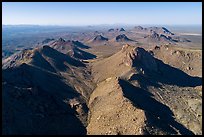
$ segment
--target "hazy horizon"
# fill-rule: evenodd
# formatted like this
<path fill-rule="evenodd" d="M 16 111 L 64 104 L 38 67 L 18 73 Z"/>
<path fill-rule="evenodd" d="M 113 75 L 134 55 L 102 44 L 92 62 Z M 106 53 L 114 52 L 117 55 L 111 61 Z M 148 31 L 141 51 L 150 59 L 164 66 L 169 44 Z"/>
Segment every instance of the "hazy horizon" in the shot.
<path fill-rule="evenodd" d="M 2 24 L 2 26 L 49 26 L 64 27 L 73 27 L 71 26 L 76 27 L 89 27 L 90 25 L 90 27 L 94 26 L 92 27 L 97 26 L 124 26 L 122 25 L 127 26 L 145 26 L 143 27 L 148 26 L 197 26 L 201 27 L 203 25 L 201 24 L 170 24 L 172 25 L 168 24 L 96 24 L 92 25 L 90 24 L 82 25 L 84 24 L 80 25 L 73 25 L 75 24 L 71 25 L 53 25 L 47 24 L 49 25 L 39 24 Z"/>
<path fill-rule="evenodd" d="M 85 26 L 89 25 L 93 26 L 102 25 L 159 25 L 202 25 L 202 2 L 2 2 L 2 25 L 29 25 L 52 26 Z"/>

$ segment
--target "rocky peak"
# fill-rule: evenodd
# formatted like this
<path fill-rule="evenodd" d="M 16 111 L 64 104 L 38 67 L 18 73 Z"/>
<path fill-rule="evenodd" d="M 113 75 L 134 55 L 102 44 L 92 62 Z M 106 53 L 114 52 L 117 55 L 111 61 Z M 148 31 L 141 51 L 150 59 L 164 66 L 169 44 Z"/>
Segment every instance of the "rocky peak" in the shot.
<path fill-rule="evenodd" d="M 125 41 L 130 41 L 130 40 L 125 34 L 121 34 L 117 36 L 116 37 L 116 41 L 120 42 Z"/>
<path fill-rule="evenodd" d="M 56 41 L 61 42 L 67 42 L 62 38 L 61 37 Z"/>
<path fill-rule="evenodd" d="M 134 47 L 129 45 L 125 45 L 122 49 L 123 54 L 125 51 L 125 57 L 123 61 L 124 64 L 128 66 L 135 67 L 140 70 L 142 68 L 143 71 L 157 71 L 157 66 L 156 62 L 154 58 L 149 52 L 144 49 L 140 47 Z"/>
<path fill-rule="evenodd" d="M 171 35 L 174 35 L 174 33 L 170 32 L 167 28 L 163 27 L 162 28 L 163 32 Z"/>
<path fill-rule="evenodd" d="M 122 52 L 126 51 L 128 48 L 131 48 L 131 45 L 127 44 L 125 44 L 122 48 Z"/>
<path fill-rule="evenodd" d="M 141 26 L 136 26 L 135 29 L 139 30 L 143 30 L 144 28 Z"/>
<path fill-rule="evenodd" d="M 114 29 L 112 28 L 107 31 L 110 32 L 114 31 Z"/>
<path fill-rule="evenodd" d="M 151 32 L 150 37 L 154 39 L 158 39 L 159 41 L 159 36 L 160 38 L 159 34 L 154 31 L 149 31 Z"/>
<path fill-rule="evenodd" d="M 123 28 L 121 28 L 120 31 L 125 31 L 125 29 Z"/>
<path fill-rule="evenodd" d="M 92 40 L 97 41 L 108 41 L 108 38 L 106 38 L 101 35 L 98 35 Z"/>

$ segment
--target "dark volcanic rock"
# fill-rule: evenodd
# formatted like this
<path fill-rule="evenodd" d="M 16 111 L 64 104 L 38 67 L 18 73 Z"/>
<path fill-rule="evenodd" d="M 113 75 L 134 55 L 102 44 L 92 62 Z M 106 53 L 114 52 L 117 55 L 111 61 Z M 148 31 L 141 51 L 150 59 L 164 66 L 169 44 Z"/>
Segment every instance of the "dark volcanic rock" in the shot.
<path fill-rule="evenodd" d="M 93 40 L 94 41 L 100 42 L 101 41 L 108 41 L 108 38 L 106 38 L 101 35 L 97 35 Z"/>
<path fill-rule="evenodd" d="M 68 53 L 69 55 L 75 58 L 79 59 L 83 59 L 84 60 L 96 58 L 96 56 L 88 52 L 86 52 L 80 49 L 75 47 L 75 49 L 74 47 L 72 51 L 71 49 Z"/>
<path fill-rule="evenodd" d="M 163 32 L 166 34 L 174 35 L 174 33 L 170 32 L 167 28 L 163 27 L 162 28 Z"/>
<path fill-rule="evenodd" d="M 166 28 L 164 27 L 150 27 L 147 29 L 151 32 L 152 31 L 154 31 L 159 34 L 170 35 L 175 35 Z"/>
<path fill-rule="evenodd" d="M 165 40 L 173 42 L 173 41 L 172 37 L 161 34 L 160 33 L 160 38 L 161 40 Z"/>
<path fill-rule="evenodd" d="M 60 42 L 64 42 L 66 41 L 62 38 L 60 38 L 56 41 Z"/>
<path fill-rule="evenodd" d="M 140 26 L 133 27 L 137 30 L 143 30 L 145 29 L 141 26 Z"/>
<path fill-rule="evenodd" d="M 114 31 L 114 29 L 109 29 L 108 32 L 110 32 Z"/>
<path fill-rule="evenodd" d="M 64 42 L 59 42 L 59 40 L 49 45 L 49 46 L 58 51 L 65 54 L 68 54 L 76 59 L 91 59 L 96 57 L 92 54 L 82 50 L 80 49 L 87 49 L 91 47 L 85 45 L 82 43 L 78 41 L 74 41 L 68 40 Z"/>
<path fill-rule="evenodd" d="M 132 41 L 132 40 L 128 38 L 125 34 L 121 34 L 117 36 L 116 37 L 116 41 L 119 42 Z"/>
<path fill-rule="evenodd" d="M 151 38 L 155 40 L 158 40 L 159 42 L 160 38 L 159 34 L 158 34 L 154 31 L 152 31 L 150 35 L 150 39 Z"/>
<path fill-rule="evenodd" d="M 159 34 L 156 32 L 152 30 L 150 30 L 150 35 L 148 36 L 143 37 L 146 38 L 148 37 L 152 42 L 160 42 L 158 41 L 163 42 L 175 42 L 172 38 L 172 37 L 164 35 L 165 34 Z"/>
<path fill-rule="evenodd" d="M 73 45 L 74 45 L 79 48 L 85 49 L 89 49 L 90 47 L 85 45 L 82 43 L 78 41 L 72 41 Z"/>
<path fill-rule="evenodd" d="M 125 29 L 123 28 L 121 28 L 120 31 L 125 31 Z"/>

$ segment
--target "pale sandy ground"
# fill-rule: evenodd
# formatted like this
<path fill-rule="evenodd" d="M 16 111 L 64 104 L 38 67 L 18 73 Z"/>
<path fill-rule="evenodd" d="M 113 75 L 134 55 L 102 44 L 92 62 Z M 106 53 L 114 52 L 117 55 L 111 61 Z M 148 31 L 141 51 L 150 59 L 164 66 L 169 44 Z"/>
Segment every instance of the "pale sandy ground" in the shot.
<path fill-rule="evenodd" d="M 202 34 L 192 33 L 178 33 L 176 34 L 183 35 L 191 35 L 198 36 L 202 36 Z"/>

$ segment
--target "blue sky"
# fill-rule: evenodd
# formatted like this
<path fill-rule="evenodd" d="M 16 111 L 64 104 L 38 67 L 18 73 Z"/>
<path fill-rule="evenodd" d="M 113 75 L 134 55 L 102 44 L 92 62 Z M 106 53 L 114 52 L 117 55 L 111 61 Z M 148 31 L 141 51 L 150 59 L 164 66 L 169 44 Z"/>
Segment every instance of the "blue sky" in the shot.
<path fill-rule="evenodd" d="M 51 25 L 89 25 L 112 24 L 110 25 L 119 24 L 154 24 L 161 25 L 159 24 L 172 25 L 187 25 L 202 24 L 202 2 L 143 2 L 83 2 L 17 2 L 2 2 L 2 24 L 8 25 L 21 24 Z"/>

